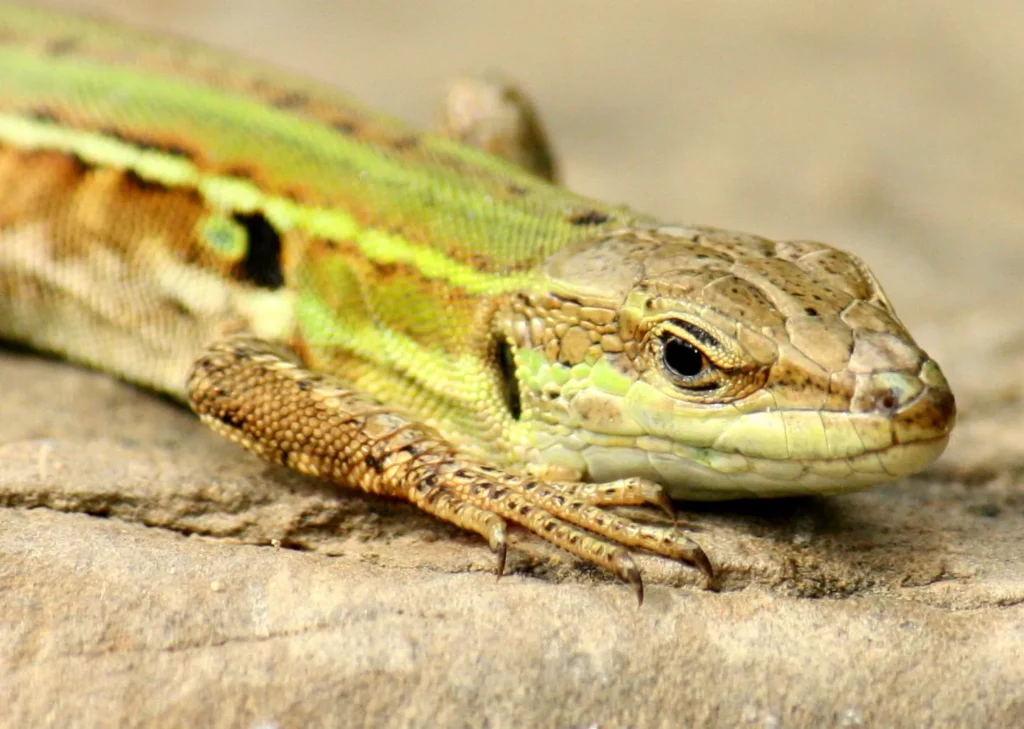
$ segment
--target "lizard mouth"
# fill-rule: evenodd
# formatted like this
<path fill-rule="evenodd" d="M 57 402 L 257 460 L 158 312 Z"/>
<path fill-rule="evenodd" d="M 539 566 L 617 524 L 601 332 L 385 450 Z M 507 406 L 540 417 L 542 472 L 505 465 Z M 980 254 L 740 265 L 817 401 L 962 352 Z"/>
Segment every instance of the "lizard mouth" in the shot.
<path fill-rule="evenodd" d="M 664 484 L 674 498 L 684 499 L 718 499 L 843 493 L 862 489 L 915 474 L 933 463 L 944 451 L 956 421 L 955 399 L 943 379 L 904 377 L 915 380 L 918 387 L 893 393 L 888 389 L 899 376 L 887 375 L 876 378 L 886 385 L 880 396 L 864 399 L 853 411 L 797 410 L 742 414 L 710 444 L 692 445 L 681 439 L 637 442 L 652 478 Z"/>
<path fill-rule="evenodd" d="M 629 476 L 641 476 L 663 484 L 673 498 L 684 500 L 714 500 L 836 494 L 860 490 L 916 473 L 934 462 L 945 449 L 949 439 L 947 434 L 908 443 L 896 443 L 882 449 L 838 458 L 821 458 L 806 460 L 765 458 L 687 446 L 658 439 L 644 439 L 632 449 L 592 444 L 583 449 L 582 455 L 588 465 L 590 480 L 602 481 Z"/>
<path fill-rule="evenodd" d="M 688 500 L 712 500 L 840 493 L 859 490 L 914 474 L 934 462 L 946 448 L 955 420 L 955 404 L 948 388 L 928 388 L 897 409 L 880 408 L 866 412 L 811 410 L 762 411 L 737 415 L 697 441 L 682 423 L 675 433 L 628 436 L 586 432 L 577 448 L 591 481 L 604 481 L 633 476 L 645 477 L 662 484 L 674 498 Z"/>

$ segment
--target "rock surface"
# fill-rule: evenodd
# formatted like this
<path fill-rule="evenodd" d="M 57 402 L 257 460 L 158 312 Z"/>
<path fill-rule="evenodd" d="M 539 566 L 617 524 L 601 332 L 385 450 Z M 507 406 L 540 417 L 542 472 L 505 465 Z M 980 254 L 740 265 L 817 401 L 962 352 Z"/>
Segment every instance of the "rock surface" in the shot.
<path fill-rule="evenodd" d="M 341 83 L 396 114 L 426 123 L 432 90 L 456 72 L 496 66 L 515 73 L 539 98 L 573 187 L 664 215 L 776 235 L 832 240 L 862 255 L 878 273 L 906 323 L 942 365 L 958 396 L 961 421 L 947 456 L 924 474 L 887 487 L 837 498 L 718 505 L 685 512 L 722 574 L 722 593 L 702 592 L 690 571 L 646 558 L 647 600 L 637 611 L 630 590 L 523 536 L 501 582 L 491 575 L 494 558 L 480 541 L 398 504 L 342 493 L 261 463 L 208 432 L 174 404 L 90 372 L 14 350 L 0 353 L 0 727 L 115 726 L 305 727 L 310 726 L 638 727 L 669 726 L 1015 727 L 1024 725 L 1024 321 L 1024 223 L 1023 50 L 1024 5 L 943 0 L 858 4 L 639 2 L 335 4 L 95 2 L 60 2 L 211 40 Z"/>

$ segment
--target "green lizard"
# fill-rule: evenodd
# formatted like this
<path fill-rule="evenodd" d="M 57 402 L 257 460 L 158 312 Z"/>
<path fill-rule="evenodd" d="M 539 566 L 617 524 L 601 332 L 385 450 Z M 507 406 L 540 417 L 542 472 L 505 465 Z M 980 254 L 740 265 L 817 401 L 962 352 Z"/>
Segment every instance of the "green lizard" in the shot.
<path fill-rule="evenodd" d="M 628 209 L 583 198 L 551 182 L 553 168 L 525 104 L 511 97 L 523 136 L 475 134 L 491 121 L 453 118 L 449 137 L 417 133 L 334 92 L 203 48 L 74 17 L 15 7 L 0 7 L 0 336 L 59 354 L 187 401 L 207 425 L 266 459 L 344 485 L 399 498 L 486 538 L 504 565 L 509 521 L 631 582 L 642 599 L 642 578 L 630 553 L 635 547 L 693 564 L 712 577 L 708 556 L 680 531 L 637 522 L 602 507 L 703 499 L 842 492 L 914 473 L 939 457 L 955 420 L 954 398 L 938 366 L 912 341 L 868 268 L 857 258 L 817 242 L 771 240 L 707 227 L 664 224 Z"/>

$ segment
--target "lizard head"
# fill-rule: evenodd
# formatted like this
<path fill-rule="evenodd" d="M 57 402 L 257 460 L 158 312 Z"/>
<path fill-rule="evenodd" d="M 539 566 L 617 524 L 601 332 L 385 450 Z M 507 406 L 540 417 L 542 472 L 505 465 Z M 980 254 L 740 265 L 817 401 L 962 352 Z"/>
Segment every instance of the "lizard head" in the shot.
<path fill-rule="evenodd" d="M 855 257 L 819 243 L 770 240 L 706 228 L 637 227 L 558 252 L 545 262 L 541 288 L 512 300 L 504 328 L 518 384 L 521 436 L 514 450 L 520 458 L 571 469 L 594 481 L 641 475 L 664 484 L 675 497 L 706 499 L 836 492 L 864 487 L 912 474 L 934 461 L 945 447 L 956 417 L 953 395 L 937 364 L 913 342 L 868 268 Z"/>

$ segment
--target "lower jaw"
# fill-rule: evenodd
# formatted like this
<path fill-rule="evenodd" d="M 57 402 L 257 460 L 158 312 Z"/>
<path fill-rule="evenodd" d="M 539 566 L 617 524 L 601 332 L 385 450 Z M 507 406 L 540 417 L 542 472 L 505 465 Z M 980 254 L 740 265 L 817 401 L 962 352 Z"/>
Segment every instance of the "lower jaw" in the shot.
<path fill-rule="evenodd" d="M 600 482 L 634 476 L 644 477 L 662 484 L 674 499 L 707 501 L 715 500 L 835 494 L 860 490 L 917 473 L 937 459 L 949 441 L 947 436 L 897 445 L 884 450 L 840 459 L 800 461 L 778 461 L 676 446 L 668 453 L 610 446 L 588 445 L 579 454 L 586 464 L 588 480 Z"/>

